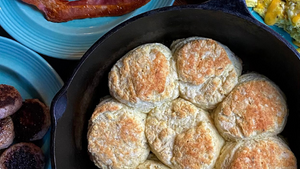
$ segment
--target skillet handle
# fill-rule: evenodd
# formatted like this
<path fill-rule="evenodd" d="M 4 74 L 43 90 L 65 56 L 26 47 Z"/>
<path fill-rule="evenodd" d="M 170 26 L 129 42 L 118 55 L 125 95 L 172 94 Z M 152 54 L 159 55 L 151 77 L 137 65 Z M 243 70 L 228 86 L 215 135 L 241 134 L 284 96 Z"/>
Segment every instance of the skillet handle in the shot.
<path fill-rule="evenodd" d="M 219 10 L 224 12 L 234 14 L 243 17 L 254 19 L 250 13 L 246 4 L 245 0 L 209 0 L 199 5 L 198 7 L 205 9 L 215 10 Z"/>
<path fill-rule="evenodd" d="M 55 127 L 58 120 L 59 120 L 64 113 L 66 109 L 67 105 L 67 90 L 66 88 L 62 88 L 54 98 L 51 105 L 51 110 L 53 118 L 52 121 L 53 122 L 55 123 Z"/>
<path fill-rule="evenodd" d="M 50 149 L 51 163 L 51 167 L 52 169 L 56 169 L 56 165 L 55 148 L 55 144 L 56 130 L 57 122 L 61 117 L 65 111 L 67 106 L 67 87 L 63 87 L 55 96 L 52 101 L 50 109 L 51 115 L 51 136 Z"/>

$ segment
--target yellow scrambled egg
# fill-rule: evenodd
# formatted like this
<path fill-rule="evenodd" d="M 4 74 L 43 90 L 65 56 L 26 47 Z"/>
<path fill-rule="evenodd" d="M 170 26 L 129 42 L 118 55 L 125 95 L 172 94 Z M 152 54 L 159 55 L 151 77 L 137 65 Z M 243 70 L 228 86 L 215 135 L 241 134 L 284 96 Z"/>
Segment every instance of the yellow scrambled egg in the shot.
<path fill-rule="evenodd" d="M 268 25 L 277 25 L 277 26 L 282 28 L 291 35 L 292 38 L 294 38 L 294 44 L 300 47 L 300 0 L 246 0 L 247 6 L 249 7 L 253 7 L 253 10 L 258 13 L 258 14 L 264 18 L 264 22 Z"/>

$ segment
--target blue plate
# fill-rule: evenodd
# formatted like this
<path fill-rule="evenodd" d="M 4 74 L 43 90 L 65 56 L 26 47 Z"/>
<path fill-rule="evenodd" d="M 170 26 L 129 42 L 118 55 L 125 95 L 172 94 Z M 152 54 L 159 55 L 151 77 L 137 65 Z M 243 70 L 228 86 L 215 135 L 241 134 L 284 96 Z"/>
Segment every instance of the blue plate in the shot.
<path fill-rule="evenodd" d="M 56 58 L 67 59 L 80 59 L 87 49 L 105 33 L 118 24 L 134 16 L 153 9 L 171 5 L 173 4 L 174 0 L 152 0 L 144 6 L 132 12 L 122 16 L 116 17 L 105 17 L 81 19 L 71 21 L 62 23 L 55 23 L 46 20 L 42 12 L 38 11 L 34 6 L 23 3 L 21 0 L 0 0 L 0 24 L 11 36 L 26 46 L 42 54 Z"/>
<path fill-rule="evenodd" d="M 34 52 L 20 44 L 12 40 L 0 36 L 0 84 L 5 84 L 13 86 L 19 91 L 23 99 L 33 98 L 37 98 L 45 103 L 50 107 L 51 102 L 56 93 L 59 91 L 63 84 L 63 82 L 59 76 L 51 66 L 40 56 Z M 46 169 L 51 169 L 50 150 L 50 129 L 42 140 L 34 142 L 37 145 L 41 147 L 46 157 Z"/>
<path fill-rule="evenodd" d="M 285 30 L 276 26 L 271 26 L 267 25 L 269 27 L 275 31 L 283 37 L 289 42 L 290 42 L 290 44 L 296 48 L 294 49 L 300 48 L 298 47 L 292 43 L 293 39 Z M 252 16 L 262 23 L 266 25 L 264 21 L 264 19 L 257 13 L 252 9 L 254 8 L 248 8 L 248 9 Z"/>

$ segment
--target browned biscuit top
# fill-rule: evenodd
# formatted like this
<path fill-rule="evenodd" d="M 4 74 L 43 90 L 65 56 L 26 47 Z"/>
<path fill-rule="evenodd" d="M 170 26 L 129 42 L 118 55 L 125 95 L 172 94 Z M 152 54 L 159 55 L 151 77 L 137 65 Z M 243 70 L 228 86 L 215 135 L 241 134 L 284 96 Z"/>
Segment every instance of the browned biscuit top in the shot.
<path fill-rule="evenodd" d="M 112 76 L 112 84 L 118 84 L 118 81 L 127 81 L 128 89 L 127 89 L 130 94 L 131 98 L 123 98 L 126 99 L 131 99 L 130 102 L 137 102 L 137 98 L 145 101 L 149 101 L 152 97 L 153 93 L 164 93 L 166 81 L 169 74 L 170 67 L 169 62 L 162 52 L 154 48 L 153 48 L 148 52 L 142 49 L 137 49 L 131 53 L 131 57 L 125 57 L 122 62 L 123 66 L 119 69 L 119 76 Z M 126 97 L 128 95 L 124 94 L 123 95 L 124 89 L 116 91 L 120 96 Z"/>
<path fill-rule="evenodd" d="M 263 80 L 258 80 L 245 83 L 236 87 L 228 97 L 222 103 L 222 116 L 219 116 L 219 120 L 225 123 L 226 121 L 229 122 L 233 120 L 229 117 L 236 116 L 235 126 L 229 129 L 231 133 L 237 136 L 247 137 L 251 136 L 256 133 L 261 133 L 265 131 L 275 130 L 276 126 L 282 126 L 283 121 L 287 114 L 287 109 L 285 103 L 282 98 L 278 90 L 272 85 L 268 82 Z"/>
<path fill-rule="evenodd" d="M 110 94 L 119 101 L 135 109 L 144 113 L 148 113 L 152 109 L 167 101 L 173 100 L 179 96 L 178 83 L 178 78 L 176 70 L 175 62 L 172 56 L 170 49 L 164 45 L 159 43 L 148 43 L 137 47 L 128 52 L 116 62 L 109 73 L 108 79 Z"/>
<path fill-rule="evenodd" d="M 117 133 L 113 133 L 121 137 L 119 138 L 125 142 L 134 142 L 138 141 L 138 139 L 137 135 L 142 133 L 144 132 L 143 128 L 140 127 L 140 122 L 133 117 L 130 116 L 126 114 L 122 114 L 119 118 L 119 121 L 115 121 L 111 122 L 115 125 L 111 125 L 109 126 L 114 126 L 116 128 L 112 128 L 117 130 Z M 92 117 L 92 119 L 96 119 L 99 114 L 106 112 L 112 112 L 122 109 L 116 105 L 108 104 L 104 104 L 101 106 L 97 107 L 95 111 L 96 113 Z M 104 135 L 100 136 L 100 135 L 97 137 L 103 138 L 114 147 L 115 146 L 117 147 L 120 141 L 114 137 L 110 137 L 109 135 Z M 104 121 L 99 121 L 97 124 L 97 128 L 105 130 L 104 129 L 108 128 L 108 126 L 107 121 L 102 120 Z M 112 120 L 116 118 L 116 117 L 108 115 L 105 118 L 108 120 Z M 108 148 L 106 152 L 105 154 L 107 154 L 111 150 Z M 102 149 L 101 148 L 100 145 L 98 148 Z M 111 131 L 107 131 L 108 133 Z"/>
<path fill-rule="evenodd" d="M 101 102 L 96 108 L 89 122 L 88 137 L 88 150 L 91 158 L 95 165 L 101 168 L 134 168 L 138 166 L 141 162 L 145 161 L 149 153 L 149 149 L 144 131 L 145 127 L 145 122 L 146 114 L 141 113 L 129 108 L 126 106 L 109 97 Z"/>
<path fill-rule="evenodd" d="M 127 142 L 137 142 L 138 140 L 137 136 L 136 138 L 136 133 L 141 134 L 139 133 L 143 133 L 143 131 L 141 127 L 140 129 L 139 123 L 132 118 L 127 117 L 126 115 L 122 115 L 120 118 L 121 120 L 116 123 L 115 122 L 116 129 L 120 129 L 119 130 L 117 133 L 122 141 Z M 101 139 L 105 139 L 105 141 L 110 143 L 111 147 L 118 146 L 120 142 L 119 140 L 114 138 L 115 137 L 109 137 L 108 135 L 105 135 L 101 136 L 97 136 Z M 109 147 L 106 147 L 106 145 L 103 145 L 103 147 L 101 146 L 98 147 L 103 153 L 108 155 L 109 156 L 114 156 L 111 154 L 112 152 Z M 97 126 L 97 128 L 101 129 L 105 129 L 107 128 L 107 124 L 104 122 L 100 122 Z"/>
<path fill-rule="evenodd" d="M 177 57 L 177 64 L 179 76 L 181 80 L 197 85 L 203 84 L 207 78 L 215 75 L 219 76 L 223 72 L 227 65 L 232 64 L 224 48 L 215 41 L 210 39 L 206 39 L 204 40 L 195 40 L 188 43 L 183 46 L 180 50 Z"/>
<path fill-rule="evenodd" d="M 98 116 L 102 113 L 107 112 L 111 112 L 116 111 L 122 109 L 121 105 L 119 104 L 112 104 L 104 103 L 102 104 L 97 106 L 94 111 L 91 117 L 91 121 L 93 119 L 97 119 Z"/>
<path fill-rule="evenodd" d="M 273 168 L 297 168 L 296 161 L 296 159 L 293 153 L 286 147 L 281 145 L 276 141 L 268 141 L 268 139 L 256 142 L 252 144 L 248 144 L 240 148 L 235 155 L 235 157 L 231 163 L 231 167 L 230 168 L 234 169 L 245 168 L 247 165 L 247 168 L 258 168 L 262 169 Z"/>
<path fill-rule="evenodd" d="M 200 168 L 204 168 L 211 165 L 211 163 L 215 157 L 215 151 L 214 142 L 213 144 L 214 139 L 212 137 L 213 135 L 209 133 L 210 131 L 207 126 L 202 123 L 201 123 L 195 128 L 193 128 L 186 131 L 178 135 L 177 136 L 175 140 L 173 153 L 174 153 L 173 161 L 174 160 L 175 160 L 177 164 L 183 168 L 188 168 L 193 169 Z"/>

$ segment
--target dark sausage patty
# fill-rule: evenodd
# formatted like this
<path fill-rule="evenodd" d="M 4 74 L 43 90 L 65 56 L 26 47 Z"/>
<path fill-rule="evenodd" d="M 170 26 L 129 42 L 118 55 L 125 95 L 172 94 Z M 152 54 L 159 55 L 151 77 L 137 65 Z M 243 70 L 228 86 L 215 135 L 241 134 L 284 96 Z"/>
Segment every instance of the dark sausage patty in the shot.
<path fill-rule="evenodd" d="M 48 107 L 43 103 L 37 99 L 26 99 L 23 103 L 22 107 L 15 113 L 12 117 L 14 124 L 16 139 L 19 141 L 32 141 L 42 139 L 44 135 L 45 135 L 49 128 L 51 123 L 50 117 L 50 113 Z"/>
<path fill-rule="evenodd" d="M 45 165 L 45 158 L 42 151 L 39 147 L 32 143 L 27 143 L 23 142 L 23 143 L 14 144 L 6 150 L 3 153 L 0 158 L 0 168 L 3 169 L 43 169 Z"/>
<path fill-rule="evenodd" d="M 19 92 L 12 86 L 7 85 L 3 84 L 0 84 L 0 119 L 2 119 L 8 116 L 13 114 L 21 107 L 22 103 L 22 98 Z"/>

